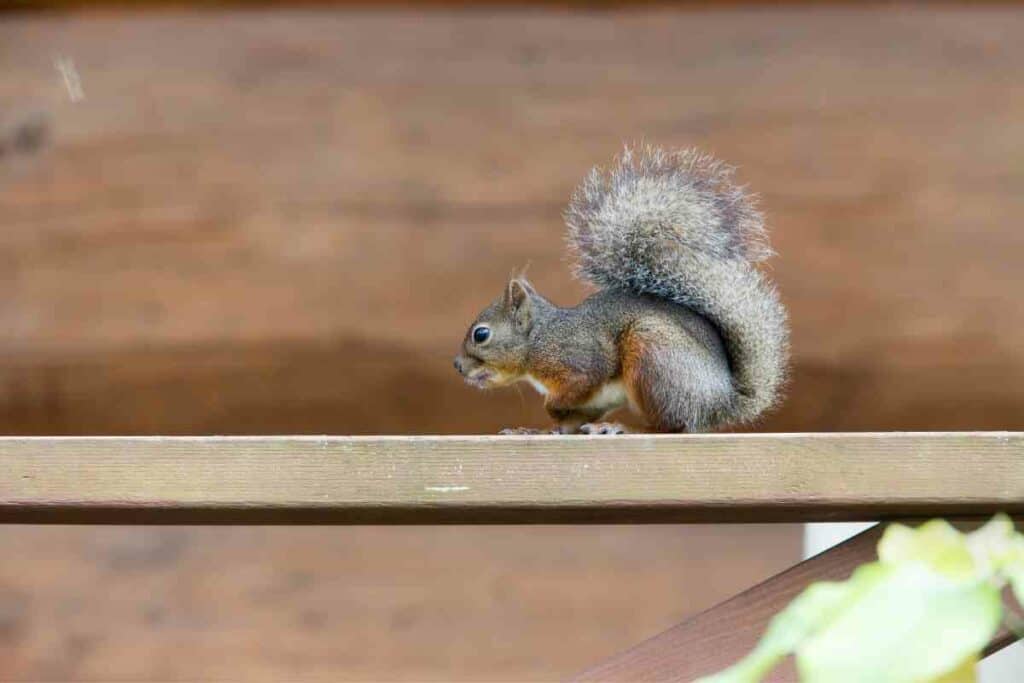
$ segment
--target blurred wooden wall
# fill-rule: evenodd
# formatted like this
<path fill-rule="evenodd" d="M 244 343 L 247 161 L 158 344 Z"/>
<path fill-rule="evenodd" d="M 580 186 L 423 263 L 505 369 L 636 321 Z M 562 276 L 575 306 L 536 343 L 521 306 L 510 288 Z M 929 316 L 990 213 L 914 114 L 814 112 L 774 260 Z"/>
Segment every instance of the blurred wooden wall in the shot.
<path fill-rule="evenodd" d="M 741 179 L 761 194 L 779 255 L 770 266 L 794 320 L 794 371 L 788 399 L 763 430 L 1021 429 L 1024 425 L 1024 319 L 1021 308 L 1024 198 L 1024 12 L 1011 7 L 559 12 L 537 10 L 386 12 L 325 10 L 7 16 L 0 29 L 0 434 L 463 433 L 544 421 L 530 390 L 481 395 L 461 384 L 449 363 L 467 322 L 525 264 L 539 288 L 565 304 L 583 295 L 564 264 L 560 213 L 571 189 L 590 166 L 608 162 L 625 141 L 699 146 L 739 166 Z M 279 530 L 0 529 L 0 678 L 41 680 L 347 677 L 351 679 L 543 679 L 564 675 L 784 565 L 799 552 L 792 528 L 765 529 L 593 528 L 589 529 Z M 56 63 L 79 76 L 84 99 L 73 103 Z"/>
<path fill-rule="evenodd" d="M 539 287 L 566 304 L 582 295 L 563 262 L 561 211 L 573 186 L 590 166 L 608 162 L 626 140 L 700 146 L 740 166 L 740 178 L 761 193 L 779 255 L 771 267 L 794 319 L 794 378 L 787 403 L 763 428 L 793 430 L 1010 428 L 1024 421 L 1024 325 L 1019 304 L 1022 238 L 1021 11 L 988 10 L 857 10 L 583 15 L 538 12 L 395 14 L 316 12 L 158 15 L 152 18 L 20 18 L 0 23 L 3 66 L 0 99 L 9 132 L 25 121 L 47 120 L 39 150 L 6 153 L 0 167 L 0 255 L 5 279 L 0 311 L 0 433 L 157 433 L 286 432 L 369 433 L 481 432 L 543 419 L 535 398 L 510 391 L 484 397 L 459 383 L 449 363 L 467 324 L 511 272 L 527 264 Z M 54 65 L 55 55 L 72 60 L 86 99 L 72 104 Z"/>

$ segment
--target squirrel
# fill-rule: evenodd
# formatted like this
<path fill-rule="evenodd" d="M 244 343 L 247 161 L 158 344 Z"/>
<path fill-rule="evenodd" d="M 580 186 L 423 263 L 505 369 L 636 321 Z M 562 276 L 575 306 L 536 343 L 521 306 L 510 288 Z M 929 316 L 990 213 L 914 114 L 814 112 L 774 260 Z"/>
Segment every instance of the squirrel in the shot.
<path fill-rule="evenodd" d="M 545 397 L 545 408 L 556 424 L 555 430 L 509 429 L 501 433 L 624 433 L 622 426 L 598 421 L 625 404 L 645 419 L 649 428 L 657 432 L 701 432 L 752 422 L 777 402 L 788 368 L 789 333 L 786 313 L 775 288 L 754 265 L 771 256 L 762 216 L 753 197 L 733 181 L 733 168 L 692 149 L 672 153 L 648 147 L 636 155 L 627 147 L 609 172 L 595 167 L 576 190 L 564 214 L 570 250 L 576 257 L 575 275 L 600 289 L 575 307 L 561 308 L 537 292 L 524 277 L 513 277 L 501 295 L 479 314 L 467 331 L 454 365 L 468 384 L 484 390 L 525 380 Z"/>

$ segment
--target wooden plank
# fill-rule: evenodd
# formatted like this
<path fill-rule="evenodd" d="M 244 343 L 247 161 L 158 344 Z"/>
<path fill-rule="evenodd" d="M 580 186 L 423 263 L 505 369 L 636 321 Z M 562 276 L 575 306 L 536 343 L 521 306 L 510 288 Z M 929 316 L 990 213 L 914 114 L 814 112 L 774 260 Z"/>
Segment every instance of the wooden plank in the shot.
<path fill-rule="evenodd" d="M 983 516 L 997 511 L 1024 512 L 1024 433 L 906 433 L 898 434 L 814 434 L 585 437 L 357 437 L 0 438 L 0 458 L 5 468 L 0 485 L 0 522 L 173 523 L 341 523 L 686 522 L 810 521 L 890 518 L 894 516 Z"/>
<path fill-rule="evenodd" d="M 579 674 L 572 679 L 575 683 L 659 682 L 686 682 L 724 669 L 752 650 L 772 618 L 812 582 L 845 580 L 858 565 L 876 560 L 876 547 L 885 525 L 878 525 L 747 590 Z M 766 683 L 789 683 L 798 679 L 792 661 L 788 658 L 765 679 Z M 986 657 L 1016 641 L 1016 636 L 1002 627 L 985 651 Z"/>

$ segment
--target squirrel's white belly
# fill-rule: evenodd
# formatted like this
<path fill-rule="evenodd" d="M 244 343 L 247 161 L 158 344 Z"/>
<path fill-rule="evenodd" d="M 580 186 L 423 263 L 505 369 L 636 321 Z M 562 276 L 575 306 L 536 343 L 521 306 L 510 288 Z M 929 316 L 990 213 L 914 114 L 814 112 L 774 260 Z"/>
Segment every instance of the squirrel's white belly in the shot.
<path fill-rule="evenodd" d="M 623 382 L 619 379 L 605 384 L 584 404 L 585 408 L 607 412 L 625 405 L 628 398 Z M 541 382 L 531 375 L 526 375 L 522 378 L 527 382 L 541 395 L 545 396 L 549 394 L 549 389 Z"/>
<path fill-rule="evenodd" d="M 627 400 L 627 396 L 623 382 L 619 379 L 605 384 L 601 389 L 596 392 L 585 405 L 586 408 L 590 408 L 604 412 L 608 412 L 625 404 Z"/>
<path fill-rule="evenodd" d="M 524 379 L 542 396 L 546 396 L 549 392 L 548 388 L 542 383 L 531 375 L 525 375 Z"/>

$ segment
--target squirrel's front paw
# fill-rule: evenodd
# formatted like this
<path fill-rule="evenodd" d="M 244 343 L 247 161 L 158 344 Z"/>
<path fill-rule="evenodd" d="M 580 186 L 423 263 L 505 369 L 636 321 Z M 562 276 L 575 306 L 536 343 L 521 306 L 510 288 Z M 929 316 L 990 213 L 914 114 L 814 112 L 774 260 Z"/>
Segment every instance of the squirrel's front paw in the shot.
<path fill-rule="evenodd" d="M 579 431 L 581 434 L 594 435 L 618 435 L 627 433 L 625 426 L 617 423 L 598 422 L 594 423 L 587 423 L 580 426 Z"/>
<path fill-rule="evenodd" d="M 523 427 L 518 427 L 516 428 L 510 428 L 502 429 L 499 433 L 499 435 L 547 435 L 557 433 L 549 429 L 548 430 Z"/>

